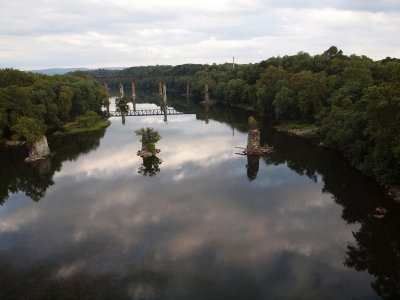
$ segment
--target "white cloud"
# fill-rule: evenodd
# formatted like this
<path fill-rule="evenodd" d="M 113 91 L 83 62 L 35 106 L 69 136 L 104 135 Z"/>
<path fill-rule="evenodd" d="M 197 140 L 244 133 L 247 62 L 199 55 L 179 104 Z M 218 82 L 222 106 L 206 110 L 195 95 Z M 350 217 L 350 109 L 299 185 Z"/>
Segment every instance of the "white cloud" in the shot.
<path fill-rule="evenodd" d="M 292 1 L 253 1 L 233 0 L 215 1 L 207 0 L 202 2 L 174 0 L 170 1 L 151 0 L 147 1 L 73 1 L 0 1 L 2 8 L 0 15 L 0 66 L 28 69 L 44 67 L 73 66 L 99 67 L 104 66 L 127 66 L 140 65 L 225 62 L 235 55 L 239 63 L 255 62 L 277 55 L 294 54 L 302 50 L 313 54 L 320 53 L 335 44 L 347 54 L 355 53 L 367 55 L 377 60 L 388 56 L 400 56 L 398 33 L 400 12 L 400 5 L 395 1 L 349 1 L 297 1 L 295 6 Z"/>

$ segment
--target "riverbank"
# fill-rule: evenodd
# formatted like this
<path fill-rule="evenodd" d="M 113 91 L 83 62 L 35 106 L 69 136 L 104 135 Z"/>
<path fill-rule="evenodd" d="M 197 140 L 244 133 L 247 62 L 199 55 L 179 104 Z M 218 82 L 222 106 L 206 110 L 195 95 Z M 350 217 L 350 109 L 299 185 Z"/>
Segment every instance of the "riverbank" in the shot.
<path fill-rule="evenodd" d="M 231 106 L 232 107 L 234 107 L 249 111 L 255 112 L 260 115 L 261 115 L 254 107 L 250 106 L 248 106 L 240 104 L 233 103 L 224 101 L 225 102 L 219 102 L 220 103 Z M 218 101 L 216 102 L 217 104 L 218 102 Z"/>
<path fill-rule="evenodd" d="M 306 124 L 286 123 L 281 123 L 281 124 L 273 126 L 273 127 L 279 131 L 285 132 L 299 136 L 310 137 L 316 137 L 319 128 L 312 124 Z"/>
<path fill-rule="evenodd" d="M 111 123 L 108 121 L 100 121 L 102 122 L 98 122 L 95 126 L 91 127 L 81 127 L 79 123 L 75 123 L 67 126 L 63 126 L 63 131 L 57 131 L 52 134 L 55 135 L 62 135 L 80 133 L 94 131 L 104 128 L 108 127 Z"/>
<path fill-rule="evenodd" d="M 288 123 L 284 122 L 274 126 L 272 126 L 280 132 L 284 132 L 298 136 L 307 138 L 311 138 L 315 139 L 320 142 L 317 144 L 321 147 L 330 147 L 329 143 L 323 142 L 318 134 L 319 128 L 312 124 L 304 124 Z M 381 182 L 378 183 L 387 189 L 389 195 L 394 198 L 395 201 L 400 202 L 400 186 L 393 185 Z M 340 152 L 342 155 L 344 153 Z"/>

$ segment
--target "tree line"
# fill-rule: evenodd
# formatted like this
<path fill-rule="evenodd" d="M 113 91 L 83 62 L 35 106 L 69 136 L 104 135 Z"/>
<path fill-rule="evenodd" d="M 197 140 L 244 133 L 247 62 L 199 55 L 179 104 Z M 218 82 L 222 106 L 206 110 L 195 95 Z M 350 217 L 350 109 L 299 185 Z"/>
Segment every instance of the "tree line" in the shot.
<path fill-rule="evenodd" d="M 83 115 L 88 111 L 92 111 L 100 115 L 102 105 L 104 105 L 106 100 L 104 88 L 93 78 L 80 71 L 75 72 L 72 74 L 48 76 L 41 74 L 28 73 L 13 69 L 0 69 L 0 140 L 9 140 L 22 132 L 28 132 L 35 133 L 32 138 L 35 139 L 36 135 L 44 134 L 49 129 L 55 129 L 60 127 L 64 123 L 75 120 L 77 116 Z M 24 136 L 28 140 L 30 136 Z"/>
<path fill-rule="evenodd" d="M 142 83 L 138 83 L 137 87 L 153 91 L 157 85 L 155 81 L 157 76 L 172 76 L 165 80 L 170 90 L 182 93 L 186 91 L 186 82 L 190 81 L 191 93 L 200 99 L 204 98 L 204 85 L 208 84 L 210 96 L 213 100 L 232 103 L 243 107 L 252 108 L 267 118 L 313 124 L 319 127 L 320 138 L 342 152 L 354 166 L 368 175 L 374 176 L 380 181 L 400 184 L 400 60 L 388 57 L 379 61 L 375 61 L 363 55 L 344 55 L 342 51 L 333 46 L 321 54 L 312 56 L 304 51 L 291 56 L 273 57 L 255 64 L 234 65 L 230 63 L 206 65 L 191 64 L 176 66 L 135 67 L 120 71 L 100 70 L 96 73 L 88 72 L 92 75 L 134 75 L 146 77 Z"/>
<path fill-rule="evenodd" d="M 333 46 L 323 53 L 313 56 L 303 52 L 291 56 L 273 57 L 259 63 L 233 66 L 232 64 L 212 65 L 195 73 L 192 83 L 192 91 L 200 97 L 204 89 L 204 84 L 208 84 L 211 97 L 216 101 L 233 103 L 245 107 L 250 107 L 266 117 L 271 119 L 290 120 L 303 123 L 312 123 L 318 125 L 320 138 L 342 152 L 354 166 L 368 175 L 374 176 L 380 181 L 400 184 L 400 60 L 389 58 L 379 61 L 375 61 L 365 56 L 344 55 L 342 51 Z"/>

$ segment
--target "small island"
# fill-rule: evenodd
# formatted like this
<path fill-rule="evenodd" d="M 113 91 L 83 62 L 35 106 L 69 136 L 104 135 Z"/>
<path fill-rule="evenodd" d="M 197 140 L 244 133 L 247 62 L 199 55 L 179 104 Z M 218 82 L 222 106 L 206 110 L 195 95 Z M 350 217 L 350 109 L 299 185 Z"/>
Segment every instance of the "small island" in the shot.
<path fill-rule="evenodd" d="M 137 155 L 143 158 L 147 158 L 153 156 L 154 156 L 159 153 L 160 153 L 161 150 L 155 148 L 155 144 L 160 140 L 162 139 L 162 138 L 159 133 L 152 128 L 146 127 L 148 128 L 142 128 L 138 130 L 135 131 L 137 137 L 138 136 L 142 136 L 141 140 L 142 146 L 141 150 L 138 151 Z"/>

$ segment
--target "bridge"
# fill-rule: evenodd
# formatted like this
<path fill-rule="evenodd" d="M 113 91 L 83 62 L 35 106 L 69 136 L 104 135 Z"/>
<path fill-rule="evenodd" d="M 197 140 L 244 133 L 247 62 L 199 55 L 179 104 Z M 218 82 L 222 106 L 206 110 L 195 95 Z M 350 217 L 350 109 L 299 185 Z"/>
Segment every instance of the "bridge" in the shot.
<path fill-rule="evenodd" d="M 127 75 L 111 75 L 105 76 L 97 75 L 99 76 L 95 76 L 95 79 L 104 84 L 105 83 L 117 82 L 118 83 L 124 83 L 136 81 L 140 81 L 146 79 L 152 79 L 155 81 L 164 81 L 169 79 L 173 79 L 177 76 L 161 76 L 163 75 L 157 76 L 147 76 Z"/>
<path fill-rule="evenodd" d="M 110 117 L 131 116 L 142 116 L 167 115 L 181 115 L 185 113 L 177 111 L 176 110 L 172 108 L 168 108 L 166 109 L 158 109 L 138 110 L 130 110 L 126 113 L 123 113 L 119 111 L 110 111 L 106 114 Z"/>

